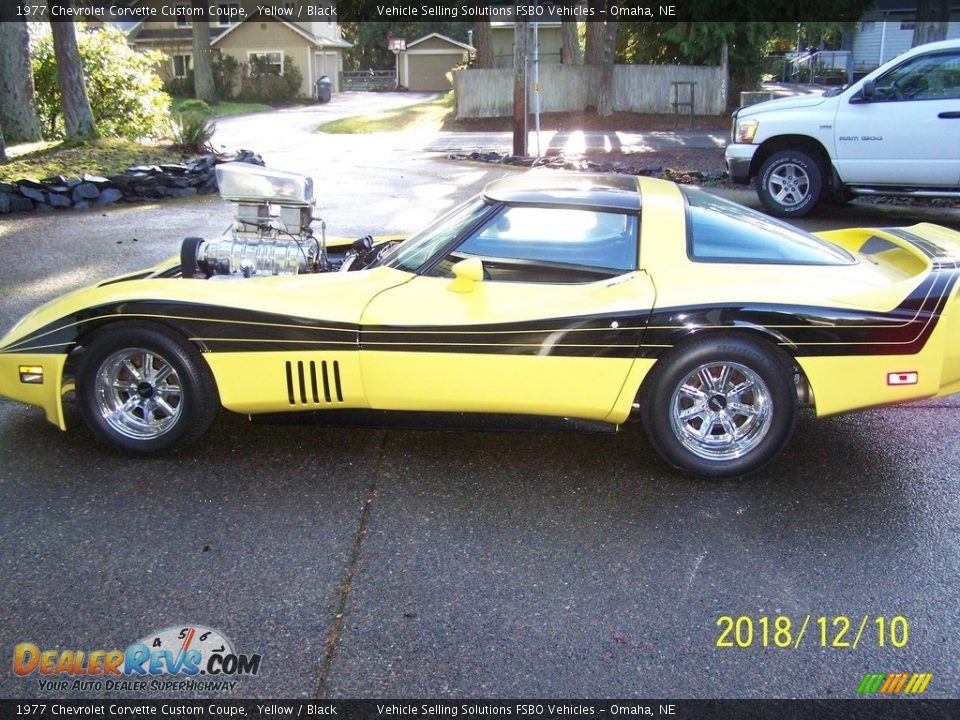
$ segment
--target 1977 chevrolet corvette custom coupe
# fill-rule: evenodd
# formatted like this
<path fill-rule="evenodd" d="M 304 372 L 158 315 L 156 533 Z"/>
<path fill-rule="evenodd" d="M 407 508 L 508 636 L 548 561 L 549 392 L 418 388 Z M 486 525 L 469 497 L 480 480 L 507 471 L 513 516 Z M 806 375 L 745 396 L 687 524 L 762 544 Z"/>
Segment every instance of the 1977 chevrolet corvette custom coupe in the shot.
<path fill-rule="evenodd" d="M 772 460 L 790 439 L 799 405 L 813 404 L 819 416 L 960 392 L 960 309 L 957 298 L 960 233 L 927 223 L 904 229 L 853 229 L 812 235 L 696 189 L 638 177 L 536 172 L 500 181 L 403 242 L 328 242 L 313 235 L 311 179 L 243 164 L 220 165 L 221 195 L 238 204 L 235 227 L 219 240 L 186 239 L 179 259 L 68 294 L 28 314 L 0 342 L 0 395 L 44 408 L 48 420 L 64 429 L 62 395 L 74 388 L 81 415 L 95 435 L 113 448 L 145 454 L 183 446 L 208 429 L 220 406 L 244 414 L 350 409 L 518 414 L 578 418 L 616 425 L 639 416 L 654 447 L 671 464 L 699 476 L 726 477 L 752 472 Z"/>

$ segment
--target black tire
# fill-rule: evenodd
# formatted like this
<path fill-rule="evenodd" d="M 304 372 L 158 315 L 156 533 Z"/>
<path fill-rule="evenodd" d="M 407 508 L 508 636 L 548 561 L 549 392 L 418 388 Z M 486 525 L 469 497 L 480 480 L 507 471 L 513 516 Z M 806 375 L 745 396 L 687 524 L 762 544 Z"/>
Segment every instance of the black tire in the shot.
<path fill-rule="evenodd" d="M 803 217 L 813 211 L 821 201 L 824 187 L 824 169 L 816 157 L 807 152 L 799 150 L 784 150 L 774 153 L 763 162 L 757 180 L 757 193 L 761 202 L 768 212 L 779 217 Z"/>
<path fill-rule="evenodd" d="M 659 360 L 642 386 L 640 402 L 641 417 L 650 442 L 668 463 L 690 474 L 708 478 L 738 477 L 757 471 L 775 458 L 790 439 L 796 422 L 797 400 L 791 370 L 786 359 L 775 348 L 748 338 L 718 335 L 687 343 Z"/>
<path fill-rule="evenodd" d="M 198 351 L 181 337 L 160 327 L 123 325 L 99 333 L 84 351 L 76 376 L 76 391 L 79 408 L 84 421 L 97 438 L 113 449 L 132 454 L 152 454 L 181 448 L 194 441 L 208 429 L 221 406 L 213 375 Z"/>

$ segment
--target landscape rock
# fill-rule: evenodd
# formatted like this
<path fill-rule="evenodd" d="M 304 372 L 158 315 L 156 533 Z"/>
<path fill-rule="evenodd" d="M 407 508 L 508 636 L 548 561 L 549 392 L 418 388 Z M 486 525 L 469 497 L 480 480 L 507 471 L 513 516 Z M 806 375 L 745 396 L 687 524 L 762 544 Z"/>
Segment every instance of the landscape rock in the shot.
<path fill-rule="evenodd" d="M 100 206 L 113 203 L 123 198 L 124 194 L 117 188 L 105 188 L 99 195 L 94 202 L 95 206 Z"/>
<path fill-rule="evenodd" d="M 43 204 L 46 203 L 46 198 L 47 194 L 44 189 L 39 189 L 36 185 L 26 182 L 21 182 L 18 187 L 20 194 L 34 202 Z"/>
<path fill-rule="evenodd" d="M 56 192 L 49 192 L 47 201 L 50 206 L 54 208 L 70 208 L 73 204 L 71 198 L 63 194 Z"/>
<path fill-rule="evenodd" d="M 28 212 L 34 210 L 35 207 L 34 202 L 18 194 L 8 194 L 9 202 L 10 212 Z"/>
<path fill-rule="evenodd" d="M 197 155 L 180 163 L 131 166 L 126 172 L 114 174 L 107 177 L 85 173 L 69 178 L 58 176 L 38 180 L 27 178 L 14 183 L 0 183 L 0 213 L 35 211 L 48 212 L 54 209 L 98 207 L 124 200 L 130 202 L 147 199 L 188 197 L 193 195 L 216 192 L 218 188 L 215 169 L 218 164 L 226 162 L 243 162 L 266 165 L 258 153 L 244 149 L 234 153 Z M 483 153 L 483 161 L 500 162 L 504 159 L 499 153 Z"/>
<path fill-rule="evenodd" d="M 72 197 L 75 203 L 84 200 L 96 199 L 100 195 L 100 191 L 94 183 L 86 182 L 82 182 L 73 189 Z"/>

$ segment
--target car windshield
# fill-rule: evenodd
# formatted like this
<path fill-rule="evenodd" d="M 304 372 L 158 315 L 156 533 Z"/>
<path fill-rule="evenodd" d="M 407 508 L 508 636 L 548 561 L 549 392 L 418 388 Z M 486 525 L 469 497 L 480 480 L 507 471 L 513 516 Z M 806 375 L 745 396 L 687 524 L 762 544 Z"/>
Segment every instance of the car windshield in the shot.
<path fill-rule="evenodd" d="M 479 220 L 490 208 L 479 195 L 451 210 L 425 228 L 394 248 L 382 258 L 380 264 L 409 272 L 415 273 L 440 250 L 451 242 L 465 230 Z"/>

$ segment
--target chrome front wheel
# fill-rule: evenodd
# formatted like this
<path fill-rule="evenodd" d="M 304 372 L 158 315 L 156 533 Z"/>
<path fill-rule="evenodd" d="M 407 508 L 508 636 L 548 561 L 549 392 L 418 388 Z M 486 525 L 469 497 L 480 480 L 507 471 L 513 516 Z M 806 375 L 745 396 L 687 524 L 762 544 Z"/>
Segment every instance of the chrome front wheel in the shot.
<path fill-rule="evenodd" d="M 114 449 L 140 454 L 155 453 L 184 446 L 206 431 L 219 409 L 219 395 L 210 369 L 196 348 L 175 333 L 159 326 L 123 324 L 102 331 L 85 347 L 76 376 L 78 406 L 86 424 L 99 439 Z"/>
<path fill-rule="evenodd" d="M 181 379 L 169 360 L 161 355 L 143 348 L 131 348 L 116 351 L 101 364 L 97 377 L 96 399 L 99 412 L 106 424 L 125 437 L 142 440 L 158 438 L 175 426 L 183 411 Z"/>

